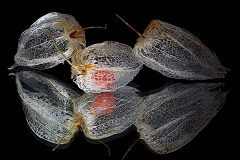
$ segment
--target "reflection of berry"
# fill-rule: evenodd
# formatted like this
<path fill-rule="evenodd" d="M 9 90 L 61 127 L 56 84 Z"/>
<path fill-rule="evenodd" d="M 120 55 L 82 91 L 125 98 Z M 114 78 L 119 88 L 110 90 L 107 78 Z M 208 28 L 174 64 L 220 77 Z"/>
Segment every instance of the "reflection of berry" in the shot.
<path fill-rule="evenodd" d="M 98 116 L 99 116 L 111 113 L 113 111 L 115 104 L 116 106 L 116 101 L 113 93 L 107 92 L 102 92 L 98 94 L 97 94 L 94 99 L 94 100 L 90 109 L 91 113 L 92 114 Z"/>
<path fill-rule="evenodd" d="M 107 89 L 111 88 L 114 84 L 115 80 L 114 74 L 109 71 L 103 70 L 98 71 L 94 72 L 92 76 L 92 81 L 93 79 L 94 84 L 102 89 Z"/>

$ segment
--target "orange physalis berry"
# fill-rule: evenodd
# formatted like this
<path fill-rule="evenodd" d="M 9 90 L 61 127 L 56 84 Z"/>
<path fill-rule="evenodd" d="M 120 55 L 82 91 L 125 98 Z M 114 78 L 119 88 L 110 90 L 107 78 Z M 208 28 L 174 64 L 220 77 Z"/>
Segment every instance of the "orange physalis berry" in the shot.
<path fill-rule="evenodd" d="M 102 89 L 108 89 L 113 86 L 115 81 L 115 77 L 114 74 L 109 71 L 103 70 L 98 71 L 94 72 L 91 78 L 96 86 L 100 87 Z"/>
<path fill-rule="evenodd" d="M 107 114 L 109 114 L 113 111 L 114 107 L 116 104 L 116 100 L 114 94 L 109 92 L 102 92 L 97 94 L 95 99 L 94 100 L 90 109 L 91 113 L 91 114 L 99 116 Z"/>

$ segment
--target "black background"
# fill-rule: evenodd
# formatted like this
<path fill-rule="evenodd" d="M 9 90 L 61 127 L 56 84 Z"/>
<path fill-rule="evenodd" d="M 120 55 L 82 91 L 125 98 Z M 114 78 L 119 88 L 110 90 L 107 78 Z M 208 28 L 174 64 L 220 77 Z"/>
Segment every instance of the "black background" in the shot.
<path fill-rule="evenodd" d="M 165 155 L 157 155 L 149 151 L 143 144 L 139 142 L 134 146 L 125 159 L 147 159 L 152 160 L 159 159 L 163 160 L 176 159 L 193 159 L 220 158 L 225 157 L 231 159 L 237 154 L 237 148 L 239 151 L 239 139 L 237 131 L 239 125 L 238 112 L 239 104 L 234 97 L 240 94 L 233 91 L 238 89 L 237 85 L 238 77 L 234 73 L 240 67 L 237 61 L 239 54 L 239 26 L 237 23 L 240 13 L 235 9 L 236 4 L 229 3 L 206 3 L 194 1 L 190 3 L 184 3 L 180 2 L 176 3 L 171 1 L 163 2 L 139 1 L 134 3 L 114 2 L 108 3 L 88 1 L 79 1 L 71 2 L 66 1 L 52 5 L 48 3 L 39 2 L 35 4 L 23 3 L 23 1 L 21 6 L 16 4 L 2 4 L 1 9 L 1 78 L 2 85 L 1 92 L 1 98 L 2 102 L 1 107 L 2 118 L 1 138 L 3 142 L 1 152 L 6 153 L 8 157 L 16 156 L 19 158 L 32 159 L 37 157 L 44 159 L 65 159 L 72 160 L 73 158 L 82 159 L 121 159 L 129 146 L 134 142 L 138 135 L 136 131 L 133 130 L 121 138 L 116 139 L 107 143 L 111 150 L 111 156 L 108 157 L 107 149 L 101 144 L 94 144 L 87 142 L 81 133 L 76 137 L 70 147 L 65 149 L 61 149 L 51 152 L 51 148 L 35 139 L 28 129 L 20 101 L 17 95 L 15 81 L 13 77 L 9 77 L 7 68 L 14 64 L 14 56 L 17 50 L 18 40 L 20 34 L 30 26 L 35 21 L 42 16 L 50 12 L 58 12 L 73 15 L 82 27 L 94 26 L 107 24 L 107 29 L 94 29 L 86 31 L 87 46 L 96 43 L 100 43 L 107 40 L 116 41 L 127 44 L 134 48 L 138 35 L 129 28 L 116 17 L 116 13 L 126 20 L 137 30 L 142 33 L 152 19 L 158 19 L 186 29 L 198 37 L 203 43 L 217 54 L 223 66 L 231 69 L 223 80 L 221 79 L 214 80 L 214 82 L 225 82 L 224 91 L 230 90 L 224 106 L 206 128 L 202 131 L 190 142 L 180 149 L 173 153 Z M 140 91 L 146 91 L 160 87 L 173 79 L 165 77 L 159 73 L 144 66 L 144 67 L 134 79 L 133 82 L 140 86 Z M 52 74 L 61 80 L 77 87 L 70 78 L 70 66 L 66 63 L 43 72 Z"/>

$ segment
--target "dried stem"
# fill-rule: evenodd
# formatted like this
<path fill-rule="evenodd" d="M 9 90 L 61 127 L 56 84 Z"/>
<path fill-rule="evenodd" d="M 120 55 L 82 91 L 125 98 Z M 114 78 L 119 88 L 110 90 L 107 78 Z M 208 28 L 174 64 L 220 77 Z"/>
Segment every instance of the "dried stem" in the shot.
<path fill-rule="evenodd" d="M 136 30 L 128 23 L 117 14 L 115 15 L 121 20 L 128 26 L 136 33 L 141 37 L 142 35 Z"/>

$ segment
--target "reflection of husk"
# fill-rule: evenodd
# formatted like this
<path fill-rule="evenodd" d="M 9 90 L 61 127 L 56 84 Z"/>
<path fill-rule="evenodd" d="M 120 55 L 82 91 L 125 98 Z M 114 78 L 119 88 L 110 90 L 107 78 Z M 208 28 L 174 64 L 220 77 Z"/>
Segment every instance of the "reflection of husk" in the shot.
<path fill-rule="evenodd" d="M 99 114 L 95 114 L 91 112 L 91 106 L 94 101 L 89 94 L 85 94 L 81 96 L 77 92 L 75 93 L 75 89 L 68 85 L 66 85 L 62 82 L 58 81 L 45 73 L 43 74 L 39 71 L 34 71 L 30 69 L 28 70 L 23 70 L 17 73 L 16 74 L 16 81 L 19 95 L 23 104 L 23 107 L 27 122 L 33 133 L 45 144 L 56 147 L 56 144 L 66 144 L 71 142 L 76 132 L 81 131 L 85 134 L 85 136 L 96 140 L 104 138 L 106 140 L 110 138 L 117 137 L 116 134 L 121 133 L 128 129 L 135 121 L 136 117 L 135 114 L 141 98 L 137 96 L 139 91 L 131 87 L 124 87 L 118 93 L 116 90 L 115 94 L 106 94 L 106 96 L 111 95 L 111 98 L 116 98 L 116 106 L 113 107 L 113 111 Z M 112 121 L 105 131 L 103 127 L 96 130 L 101 134 L 97 135 L 93 135 L 93 128 L 97 125 L 104 125 Z M 56 117 L 56 115 L 60 109 L 64 112 L 64 114 Z M 66 111 L 70 113 L 65 116 L 65 112 L 62 108 L 64 108 L 64 104 L 67 106 Z M 68 129 L 63 131 L 61 127 L 63 125 Z M 59 102 L 60 97 L 67 98 Z M 56 136 L 55 133 L 56 133 L 63 136 Z M 87 112 L 90 114 L 86 116 Z M 40 128 L 41 132 L 38 132 Z M 130 95 L 135 95 L 136 97 Z M 129 111 L 130 108 L 132 112 Z M 37 127 L 33 126 L 37 125 Z"/>
<path fill-rule="evenodd" d="M 68 117 L 68 130 L 63 137 L 59 137 L 56 142 L 39 136 L 31 126 L 32 124 L 28 123 L 29 127 L 35 135 L 39 141 L 52 147 L 56 147 L 56 144 L 62 144 L 58 147 L 63 148 L 68 147 L 72 142 L 78 131 L 82 131 L 88 141 L 95 143 L 95 140 L 102 139 L 100 143 L 109 141 L 127 133 L 132 127 L 134 123 L 137 128 L 137 130 L 140 134 L 140 138 L 143 139 L 148 148 L 157 153 L 164 154 L 176 151 L 190 141 L 206 126 L 222 107 L 225 101 L 226 96 L 228 92 L 221 92 L 221 87 L 224 83 L 194 83 L 190 84 L 170 83 L 171 84 L 146 93 L 144 98 L 138 97 L 138 90 L 127 86 L 110 94 L 106 94 L 116 98 L 116 103 L 120 102 L 111 113 L 95 115 L 91 111 L 91 107 L 97 94 L 97 93 L 79 95 L 73 96 L 71 104 L 74 109 L 73 117 Z M 69 90 L 71 87 L 67 85 L 66 86 L 61 82 L 57 83 L 45 74 L 39 74 L 42 72 L 33 72 L 20 71 L 21 76 L 16 73 L 16 81 L 19 94 L 23 101 L 25 100 L 30 101 L 27 98 L 26 90 L 30 93 L 37 95 L 48 84 L 54 85 L 58 88 L 56 85 L 65 86 L 60 88 Z M 36 80 L 37 86 L 34 85 L 28 82 L 30 77 L 34 77 Z M 111 122 L 109 127 L 105 128 L 95 128 L 95 127 L 107 124 Z M 178 131 L 182 133 L 167 137 L 168 135 Z M 49 99 L 57 102 L 57 99 L 49 95 Z M 167 121 L 158 126 L 153 123 L 160 123 L 160 121 Z M 43 124 L 49 120 L 46 116 L 42 123 Z M 56 91 L 65 95 L 63 90 Z M 101 134 L 94 135 L 93 132 L 97 132 Z M 52 94 L 49 92 L 45 92 L 45 94 Z M 37 79 L 42 76 L 42 80 Z M 125 98 L 120 94 L 125 94 Z M 26 109 L 26 105 L 24 105 L 24 110 Z M 187 108 L 183 108 L 185 104 Z M 183 123 L 185 127 L 181 127 Z M 168 127 L 172 127 L 169 131 Z"/>
<path fill-rule="evenodd" d="M 39 142 L 44 144 L 52 148 L 56 147 L 56 143 L 52 143 L 37 136 L 29 126 L 28 124 L 27 126 L 30 132 L 37 141 L 39 141 Z M 72 137 L 68 143 L 63 144 L 61 143 L 57 149 L 65 149 L 69 147 L 70 147 L 70 146 L 74 141 L 74 140 L 79 133 L 80 132 L 75 132 L 74 136 Z"/>
<path fill-rule="evenodd" d="M 29 127 L 37 136 L 45 141 L 56 144 L 65 144 L 69 143 L 74 135 L 78 130 L 77 126 L 74 125 L 78 123 L 78 115 L 74 111 L 74 99 L 72 102 L 71 98 L 75 99 L 80 95 L 76 92 L 70 87 L 54 80 L 44 76 L 44 74 L 41 75 L 40 72 L 26 71 L 21 71 L 18 73 L 16 73 L 16 81 L 19 95 L 23 104 L 23 108 Z M 68 96 L 71 96 L 70 100 Z M 36 82 L 33 81 L 36 80 Z"/>
<path fill-rule="evenodd" d="M 119 89 L 115 91 L 111 92 L 111 94 L 105 94 L 111 96 L 104 99 L 102 96 L 102 100 L 109 100 L 112 102 L 113 98 L 115 98 L 113 106 L 106 105 L 108 107 L 112 107 L 110 111 L 105 112 L 104 109 L 101 114 L 92 112 L 92 107 L 94 107 L 96 103 L 96 98 L 100 96 L 103 93 L 86 93 L 80 97 L 78 106 L 82 106 L 80 111 L 83 117 L 85 125 L 82 126 L 85 136 L 91 139 L 103 139 L 123 132 L 133 124 L 134 124 L 137 117 L 137 111 L 139 104 L 141 101 L 141 97 L 138 96 L 138 90 L 134 88 L 125 86 L 125 87 Z M 102 102 L 98 105 L 101 106 Z M 104 102 L 105 105 L 108 102 Z M 105 93 L 109 93 L 109 92 L 103 92 Z"/>
<path fill-rule="evenodd" d="M 223 83 L 195 83 L 191 84 L 173 84 L 164 88 L 160 92 L 150 95 L 145 98 L 143 102 L 140 106 L 140 110 L 141 114 L 135 125 L 136 125 L 137 129 L 140 134 L 140 138 L 144 140 L 145 144 L 153 151 L 159 154 L 164 154 L 173 152 L 179 149 L 185 145 L 190 141 L 205 127 L 206 127 L 211 120 L 218 112 L 224 104 L 226 96 L 228 92 L 221 92 L 221 87 Z"/>

